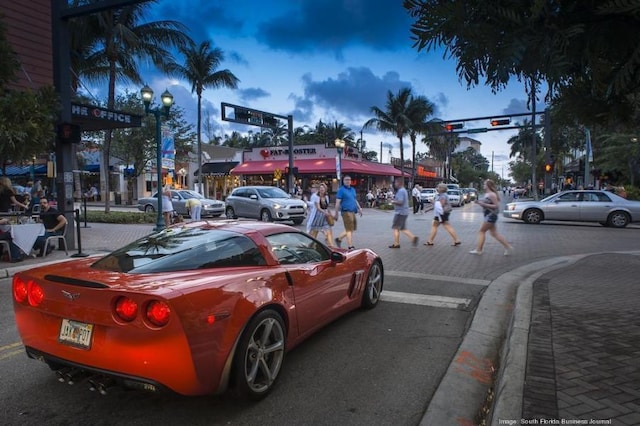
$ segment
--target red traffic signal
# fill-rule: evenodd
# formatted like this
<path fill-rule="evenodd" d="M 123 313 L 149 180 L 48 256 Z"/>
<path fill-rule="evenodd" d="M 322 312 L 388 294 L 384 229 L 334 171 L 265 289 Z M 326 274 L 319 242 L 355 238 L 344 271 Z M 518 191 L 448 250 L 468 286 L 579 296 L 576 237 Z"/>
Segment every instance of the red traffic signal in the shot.
<path fill-rule="evenodd" d="M 492 119 L 490 122 L 491 126 L 497 126 L 506 125 L 510 124 L 510 118 L 505 118 L 507 119 Z"/>
<path fill-rule="evenodd" d="M 463 128 L 464 124 L 465 123 L 446 123 L 444 127 L 446 131 L 452 131 L 456 129 L 460 129 Z"/>

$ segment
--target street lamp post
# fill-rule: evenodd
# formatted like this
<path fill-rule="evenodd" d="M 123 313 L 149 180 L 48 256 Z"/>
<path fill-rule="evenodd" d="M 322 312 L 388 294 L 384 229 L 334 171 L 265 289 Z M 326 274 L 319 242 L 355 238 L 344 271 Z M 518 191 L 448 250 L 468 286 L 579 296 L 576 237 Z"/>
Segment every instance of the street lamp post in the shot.
<path fill-rule="evenodd" d="M 150 108 L 151 101 L 153 97 L 153 90 L 146 85 L 141 90 L 141 94 L 145 109 L 146 114 L 150 114 L 154 115 L 156 123 L 156 158 L 157 180 L 157 218 L 155 231 L 161 231 L 166 227 L 162 210 L 162 153 L 161 146 L 162 142 L 161 131 L 161 116 L 169 117 L 170 108 L 173 103 L 173 97 L 167 90 L 161 95 L 162 107 Z"/>
<path fill-rule="evenodd" d="M 341 160 L 343 152 L 345 145 L 345 141 L 341 139 L 338 138 L 334 140 L 334 145 L 336 146 L 337 150 L 336 172 L 338 183 L 339 185 L 341 182 Z"/>

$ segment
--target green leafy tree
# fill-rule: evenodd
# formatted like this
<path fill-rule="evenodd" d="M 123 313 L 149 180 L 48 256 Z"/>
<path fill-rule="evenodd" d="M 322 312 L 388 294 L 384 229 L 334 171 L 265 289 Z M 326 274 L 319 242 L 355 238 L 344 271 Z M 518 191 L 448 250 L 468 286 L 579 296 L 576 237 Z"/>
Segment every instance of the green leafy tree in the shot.
<path fill-rule="evenodd" d="M 173 47 L 181 48 L 193 43 L 186 33 L 186 28 L 179 22 L 167 20 L 161 21 L 146 21 L 146 13 L 156 0 L 152 0 L 109 10 L 72 20 L 70 27 L 73 53 L 83 57 L 71 62 L 79 68 L 73 70 L 79 77 L 95 83 L 107 81 L 108 87 L 107 108 L 112 109 L 115 104 L 116 81 L 129 81 L 139 85 L 143 83 L 136 60 L 150 60 L 162 70 L 166 70 L 169 63 L 175 62 L 169 49 Z M 102 186 L 107 194 L 111 191 L 108 177 L 112 136 L 110 131 L 106 131 L 102 154 Z M 111 209 L 108 195 L 105 199 L 105 213 Z"/>
<path fill-rule="evenodd" d="M 59 106 L 58 100 L 52 87 L 47 86 L 34 90 L 7 90 L 7 85 L 15 80 L 20 66 L 19 62 L 6 37 L 6 30 L 4 22 L 0 14 L 0 70 L 0 142 L 0 167 L 6 176 L 6 167 L 10 161 L 16 163 L 31 163 L 33 157 L 51 150 L 51 143 L 55 135 L 54 130 L 54 125 Z"/>
<path fill-rule="evenodd" d="M 371 106 L 371 111 L 375 117 L 364 123 L 365 128 L 373 127 L 380 131 L 384 132 L 393 133 L 398 138 L 400 147 L 401 172 L 404 176 L 404 149 L 403 138 L 410 130 L 412 123 L 408 115 L 410 102 L 412 98 L 411 89 L 407 88 L 403 88 L 398 91 L 396 96 L 389 90 L 387 96 L 386 109 L 383 110 L 376 106 Z"/>
<path fill-rule="evenodd" d="M 205 41 L 196 46 L 188 45 L 179 49 L 185 58 L 185 64 L 170 63 L 168 69 L 170 74 L 177 75 L 184 78 L 192 84 L 192 92 L 196 92 L 198 101 L 197 112 L 197 145 L 198 167 L 198 182 L 202 182 L 202 110 L 201 103 L 203 90 L 208 87 L 215 88 L 227 87 L 228 88 L 237 88 L 239 80 L 232 72 L 227 69 L 218 69 L 225 58 L 222 50 L 218 48 L 212 48 L 210 41 Z"/>
<path fill-rule="evenodd" d="M 416 142 L 418 134 L 425 134 L 432 130 L 432 123 L 427 122 L 427 117 L 433 114 L 434 106 L 426 97 L 420 96 L 415 97 L 411 96 L 407 112 L 410 123 L 409 128 L 409 135 L 412 146 L 412 179 L 411 183 L 415 182 L 416 168 L 415 164 L 416 160 Z"/>

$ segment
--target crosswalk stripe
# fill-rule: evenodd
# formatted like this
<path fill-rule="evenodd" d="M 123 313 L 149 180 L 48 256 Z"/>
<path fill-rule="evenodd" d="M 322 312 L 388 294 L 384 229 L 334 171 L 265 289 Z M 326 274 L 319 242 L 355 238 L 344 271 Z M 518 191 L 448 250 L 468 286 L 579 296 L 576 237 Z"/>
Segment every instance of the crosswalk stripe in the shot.
<path fill-rule="evenodd" d="M 385 270 L 385 276 L 412 278 L 423 279 L 437 281 L 453 282 L 457 283 L 474 285 L 483 286 L 488 286 L 491 282 L 490 280 L 472 279 L 474 278 L 455 277 L 429 274 L 409 272 L 405 271 L 391 271 Z"/>
<path fill-rule="evenodd" d="M 442 296 L 421 294 L 398 292 L 384 290 L 381 294 L 381 300 L 383 301 L 399 303 L 412 304 L 436 307 L 458 309 L 461 305 L 467 308 L 473 299 L 466 298 L 457 298 Z"/>

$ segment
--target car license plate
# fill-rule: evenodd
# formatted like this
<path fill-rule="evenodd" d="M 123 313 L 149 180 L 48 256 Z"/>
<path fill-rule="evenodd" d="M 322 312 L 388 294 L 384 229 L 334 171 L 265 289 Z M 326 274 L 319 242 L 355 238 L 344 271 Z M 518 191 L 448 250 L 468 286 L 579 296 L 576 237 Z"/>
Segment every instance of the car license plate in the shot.
<path fill-rule="evenodd" d="M 91 345 L 91 339 L 94 326 L 95 325 L 64 319 L 62 321 L 59 336 L 59 342 L 85 349 L 89 349 Z"/>

